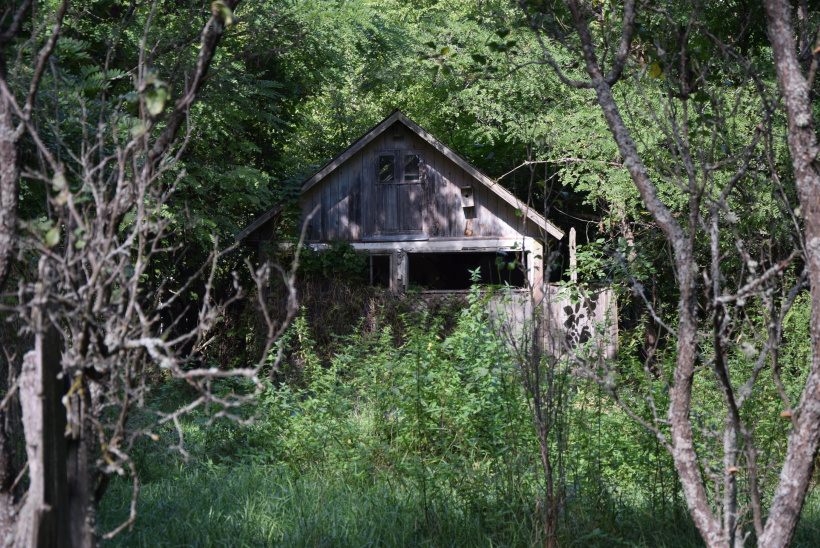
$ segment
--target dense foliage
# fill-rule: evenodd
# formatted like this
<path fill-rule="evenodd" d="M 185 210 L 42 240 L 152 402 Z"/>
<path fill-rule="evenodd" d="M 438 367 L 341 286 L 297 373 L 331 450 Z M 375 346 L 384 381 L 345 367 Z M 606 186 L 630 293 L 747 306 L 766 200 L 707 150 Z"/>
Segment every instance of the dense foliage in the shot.
<path fill-rule="evenodd" d="M 111 544 L 350 545 L 529 545 L 546 541 L 545 506 L 555 506 L 560 543 L 585 545 L 699 545 L 670 455 L 641 421 L 668 435 L 668 421 L 656 411 L 667 407 L 675 362 L 678 280 L 669 245 L 638 194 L 591 89 L 571 89 L 544 62 L 546 51 L 570 79 L 586 75 L 574 34 L 564 34 L 567 10 L 540 2 L 496 0 L 266 0 L 239 4 L 198 98 L 187 113 L 185 138 L 176 144 L 160 184 L 173 189 L 156 213 L 170 228 L 160 241 L 173 260 L 153 259 L 140 282 L 144 296 L 194 275 L 163 317 L 162 329 L 194 326 L 206 283 L 199 270 L 215 248 L 223 248 L 258 215 L 276 204 L 285 206 L 279 236 L 292 239 L 299 232 L 299 183 L 396 108 L 563 227 L 578 229 L 580 284 L 564 288 L 579 302 L 585 292 L 606 283 L 620 295 L 619 361 L 581 371 L 589 355 L 546 357 L 511 347 L 481 290 L 474 288 L 465 307 L 437 315 L 386 302 L 366 286 L 367 260 L 343 242 L 301 255 L 299 280 L 303 310 L 268 358 L 285 355 L 284 370 L 264 382 L 215 380 L 208 387 L 221 395 L 261 393 L 256 406 L 241 406 L 237 420 L 212 419 L 219 405 L 179 419 L 184 445 L 171 424 L 133 446 L 141 486 L 140 515 L 133 530 L 114 538 Z M 722 480 L 724 392 L 711 373 L 719 349 L 735 382 L 760 374 L 739 412 L 759 450 L 761 491 L 770 495 L 775 486 L 793 411 L 782 400 L 796 402 L 810 369 L 810 302 L 803 286 L 801 259 L 792 260 L 801 221 L 786 143 L 786 122 L 774 101 L 764 99 L 776 86 L 762 7 L 750 3 L 741 22 L 736 2 L 704 6 L 686 49 L 694 69 L 680 74 L 676 29 L 688 25 L 689 7 L 673 5 L 668 12 L 647 12 L 638 20 L 629 74 L 612 89 L 647 170 L 674 219 L 714 217 L 717 235 L 711 240 L 703 222 L 691 223 L 693 261 L 703 272 L 697 303 L 701 320 L 713 313 L 708 286 L 710 260 L 739 285 L 772 264 L 786 264 L 763 298 L 731 301 L 731 340 L 720 350 L 701 329 L 691 411 L 700 472 L 716 485 Z M 37 96 L 37 135 L 69 173 L 60 184 L 77 191 L 83 162 L 70 152 L 85 149 L 91 121 L 110 116 L 112 141 L 165 127 L 164 115 L 186 86 L 179 76 L 195 62 L 201 25 L 221 3 L 137 2 L 129 7 L 103 0 L 69 13 Z M 199 362 L 222 372 L 255 361 L 261 324 L 252 290 L 249 301 L 235 302 L 218 319 Z M 25 170 L 20 181 L 20 226 L 50 249 L 60 243 L 61 230 L 53 221 L 54 196 L 65 188 Z M 138 427 L 153 410 L 175 410 L 193 397 L 188 385 L 153 367 L 139 381 L 151 386 L 147 409 L 128 419 Z M 214 261 L 213 293 L 218 299 L 232 293 L 238 268 L 257 252 L 240 247 Z M 550 430 L 540 441 L 535 399 L 525 380 L 527 371 L 544 372 L 549 383 Z M 102 503 L 103 530 L 123 522 L 132 484 L 116 480 Z M 615 4 L 593 2 L 600 15 L 591 32 L 600 43 L 614 44 L 621 25 Z M 816 498 L 811 498 L 795 543 L 815 545 Z M 786 306 L 777 350 L 761 350 L 775 307 Z M 37 259 L 25 248 L 14 263 L 15 282 L 35 280 Z M 25 95 L 31 62 L 9 64 L 10 93 Z M 555 282 L 565 281 L 566 244 L 559 243 L 546 258 Z M 685 178 L 707 181 L 695 214 Z M 269 314 L 283 316 L 283 287 L 273 284 Z M 8 50 L 20 60 L 34 58 L 36 47 L 22 41 Z M 36 143 L 23 140 L 24 165 L 37 164 Z M 734 43 L 744 60 L 731 59 L 715 45 L 721 40 Z M 695 151 L 696 163 L 683 169 L 678 142 Z M 738 184 L 733 169 L 742 156 L 749 166 Z M 286 264 L 294 255 L 274 246 L 268 251 Z M 4 344 L 30 344 L 7 331 L 0 338 Z M 147 87 L 135 89 L 136 71 L 149 74 Z M 742 488 L 751 480 L 744 470 L 731 467 Z M 681 95 L 678 85 L 691 76 L 697 87 Z M 123 235 L 136 220 L 130 213 L 118 224 Z M 85 245 L 83 226 L 75 228 L 78 249 Z M 172 513 L 173 526 L 151 526 Z M 537 35 L 533 20 L 555 33 Z M 731 188 L 720 209 L 709 207 Z M 11 372 L 12 352 L 0 360 Z M 545 454 L 553 472 L 545 477 Z"/>

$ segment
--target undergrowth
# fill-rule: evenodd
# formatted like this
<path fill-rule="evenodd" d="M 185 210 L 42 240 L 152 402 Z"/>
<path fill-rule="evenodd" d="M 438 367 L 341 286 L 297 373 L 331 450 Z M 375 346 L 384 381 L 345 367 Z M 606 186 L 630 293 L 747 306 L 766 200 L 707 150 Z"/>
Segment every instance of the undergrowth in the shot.
<path fill-rule="evenodd" d="M 181 426 L 189 459 L 168 448 L 178 442 L 178 433 L 169 426 L 157 440 L 142 438 L 132 451 L 140 473 L 139 515 L 134 526 L 105 544 L 111 546 L 533 546 L 543 544 L 544 481 L 537 442 L 514 356 L 498 337 L 486 312 L 487 295 L 475 290 L 452 326 L 433 315 L 380 315 L 350 328 L 350 334 L 336 339 L 333 354 L 321 350 L 310 315 L 303 313 L 283 339 L 286 375 L 266 387 L 256 406 L 242 410 L 254 422 L 247 426 L 226 420 L 212 421 L 204 410 L 183 418 Z M 671 460 L 657 441 L 625 417 L 596 387 L 574 379 L 563 423 L 551 440 L 560 500 L 559 544 L 566 546 L 651 546 L 690 547 L 703 545 L 684 508 Z M 132 492 L 128 477 L 113 483 L 100 508 L 101 531 L 109 530 L 127 518 Z M 169 410 L 190 398 L 184 383 L 167 381 L 157 385 L 150 405 Z M 794 545 L 820 546 L 818 505 L 812 497 Z M 218 391 L 244 391 L 251 388 L 236 380 L 217 383 Z"/>

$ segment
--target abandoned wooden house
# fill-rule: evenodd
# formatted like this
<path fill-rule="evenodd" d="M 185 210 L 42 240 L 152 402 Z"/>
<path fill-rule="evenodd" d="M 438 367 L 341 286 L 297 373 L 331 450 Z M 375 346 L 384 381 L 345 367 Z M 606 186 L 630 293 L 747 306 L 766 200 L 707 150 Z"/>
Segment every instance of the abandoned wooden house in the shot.
<path fill-rule="evenodd" d="M 337 238 L 348 241 L 355 249 L 368 253 L 371 283 L 400 294 L 411 288 L 421 293 L 433 294 L 467 290 L 471 285 L 471 273 L 478 268 L 482 283 L 508 284 L 518 289 L 521 296 L 516 316 L 531 317 L 532 305 L 551 293 L 543 269 L 544 248 L 563 238 L 564 232 L 499 184 L 488 177 L 397 109 L 305 181 L 301 189 L 301 206 L 307 225 L 307 242 L 316 249 L 321 249 Z M 237 237 L 247 244 L 261 245 L 273 240 L 281 207 L 277 206 L 264 213 Z M 511 268 L 511 263 L 525 266 Z"/>

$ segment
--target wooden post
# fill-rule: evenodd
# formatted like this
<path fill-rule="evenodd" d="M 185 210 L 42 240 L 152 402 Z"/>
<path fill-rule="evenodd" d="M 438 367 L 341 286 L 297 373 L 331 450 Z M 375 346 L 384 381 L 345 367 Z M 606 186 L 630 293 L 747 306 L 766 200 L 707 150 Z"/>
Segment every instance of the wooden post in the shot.
<path fill-rule="evenodd" d="M 534 307 L 542 303 L 544 295 L 544 285 L 543 258 L 544 248 L 542 244 L 535 239 L 527 238 L 524 245 L 525 252 L 528 252 L 527 264 L 528 268 L 528 281 L 531 288 Z"/>
<path fill-rule="evenodd" d="M 23 507 L 18 516 L 14 547 L 41 548 L 70 545 L 68 503 L 68 489 L 66 469 L 66 445 L 64 435 L 66 427 L 66 412 L 62 403 L 63 383 L 58 377 L 61 371 L 60 360 L 60 339 L 56 329 L 51 323 L 44 308 L 37 310 L 35 348 L 25 355 L 20 380 L 20 397 L 28 460 L 30 484 Z"/>
<path fill-rule="evenodd" d="M 570 278 L 573 283 L 577 283 L 577 269 L 576 246 L 576 231 L 574 227 L 571 227 L 569 233 L 569 246 L 570 268 Z"/>
<path fill-rule="evenodd" d="M 402 249 L 398 249 L 396 253 L 396 268 L 397 290 L 399 294 L 405 293 L 408 285 L 408 258 L 406 252 Z"/>
<path fill-rule="evenodd" d="M 546 333 L 545 324 L 547 304 L 545 300 L 545 284 L 543 267 L 544 263 L 543 257 L 544 247 L 539 241 L 526 237 L 524 246 L 525 252 L 529 251 L 527 261 L 529 282 L 531 294 L 531 315 L 533 346 L 539 356 L 543 349 L 544 337 Z"/>

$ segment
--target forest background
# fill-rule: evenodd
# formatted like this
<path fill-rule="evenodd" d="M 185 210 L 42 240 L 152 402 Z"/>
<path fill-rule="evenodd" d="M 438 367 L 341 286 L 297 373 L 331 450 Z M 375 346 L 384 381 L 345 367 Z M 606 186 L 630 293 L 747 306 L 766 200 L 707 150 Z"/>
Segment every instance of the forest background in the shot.
<path fill-rule="evenodd" d="M 238 545 L 648 545 L 690 546 L 703 544 L 663 437 L 669 427 L 656 411 L 668 406 L 681 292 L 671 245 L 640 197 L 593 90 L 568 87 L 561 77 L 583 74 L 570 29 L 537 35 L 536 6 L 493 0 L 414 1 L 306 0 L 221 4 L 103 1 L 69 6 L 38 91 L 30 138 L 23 139 L 19 210 L 21 233 L 43 249 L 83 248 L 90 239 L 56 221 L 64 189 L 82 195 L 80 180 L 37 176 L 43 148 L 71 167 L 88 141 L 89 120 L 107 102 L 116 106 L 123 134 L 135 139 L 163 130 L 186 81 L 178 75 L 196 58 L 200 34 L 209 17 L 219 17 L 227 26 L 196 100 L 185 107 L 186 139 L 177 143 L 159 182 L 173 189 L 161 199 L 162 244 L 175 258 L 150 262 L 139 282 L 142 295 L 160 295 L 170 280 L 190 280 L 151 325 L 171 332 L 197 328 L 201 300 L 227 301 L 237 285 L 254 286 L 241 249 L 213 255 L 261 212 L 278 202 L 290 205 L 282 225 L 283 238 L 298 238 L 298 188 L 304 179 L 396 108 L 561 226 L 578 230 L 580 285 L 561 277 L 567 250 L 557 247 L 546 260 L 576 299 L 602 283 L 619 290 L 621 335 L 617 362 L 589 367 L 598 357 L 579 350 L 551 362 L 506 339 L 503 323 L 485 314 L 485 294 L 476 289 L 463 305 L 421 314 L 366 287 L 366 261 L 341 243 L 323 255 L 304 250 L 296 278 L 274 287 L 269 314 L 284 320 L 289 287 L 298 287 L 300 311 L 271 349 L 259 334 L 271 330 L 259 313 L 256 291 L 215 310 L 193 353 L 170 372 L 148 359 L 139 376 L 141 405 L 126 417 L 121 460 L 113 436 L 94 449 L 99 510 L 92 523 L 100 535 L 119 528 L 106 545 Z M 741 305 L 724 353 L 716 351 L 726 337 L 702 336 L 691 414 L 700 468 L 720 522 L 725 494 L 741 485 L 728 536 L 741 544 L 757 537 L 752 493 L 772 494 L 783 458 L 794 403 L 810 370 L 810 305 L 796 243 L 795 187 L 788 172 L 789 155 L 763 5 L 729 1 L 717 6 L 677 3 L 638 18 L 627 73 L 612 89 L 666 206 L 678 220 L 690 213 L 691 194 L 677 183 L 676 125 L 680 82 L 686 80 L 673 53 L 693 12 L 706 30 L 688 36 L 696 83 L 687 133 L 719 192 L 731 186 L 731 211 L 720 212 L 721 246 L 746 248 L 721 256 L 729 276 L 779 265 L 776 284 Z M 34 332 L 15 314 L 26 284 L 42 276 L 36 253 L 19 246 L 4 299 L 4 398 L 18 502 L 28 482 L 13 387 Z M 756 442 L 759 471 L 748 460 L 726 467 L 725 432 L 731 429 L 713 355 L 724 356 L 733 374 L 760 376 L 741 413 Z M 11 93 L 24 97 L 38 38 L 4 44 Z M 193 366 L 243 371 L 261 356 L 268 379 L 208 377 L 209 404 L 194 408 L 206 382 L 185 375 Z M 820 543 L 820 508 L 811 490 L 793 544 L 811 546 Z M 618 3 L 594 2 L 589 6 L 603 45 L 623 14 Z M 27 21 L 42 41 L 59 2 L 44 2 Z M 701 266 L 716 258 L 706 231 L 694 251 Z M 816 14 L 804 12 L 796 31 L 811 42 Z M 779 316 L 776 355 L 765 338 L 773 309 Z M 713 313 L 705 274 L 701 310 L 706 319 Z M 729 61 L 723 43 L 732 43 L 745 61 Z M 543 385 L 532 387 L 532 372 L 544 372 Z M 737 159 L 744 168 L 738 183 L 732 177 Z M 283 265 L 294 261 L 288 253 L 274 253 Z M 201 264 L 212 264 L 211 277 L 202 276 Z M 748 487 L 753 474 L 763 487 Z"/>

